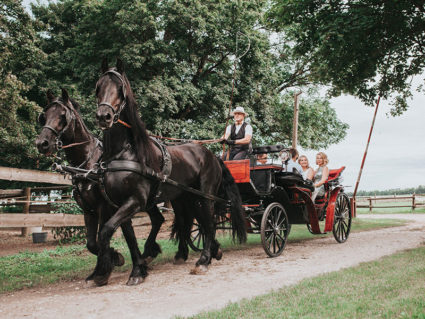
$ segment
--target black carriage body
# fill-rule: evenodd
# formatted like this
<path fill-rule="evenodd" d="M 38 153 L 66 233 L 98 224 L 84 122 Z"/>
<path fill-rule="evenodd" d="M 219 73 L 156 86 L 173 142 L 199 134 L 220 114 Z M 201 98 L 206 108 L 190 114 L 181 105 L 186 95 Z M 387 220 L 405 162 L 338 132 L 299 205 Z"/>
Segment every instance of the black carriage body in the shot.
<path fill-rule="evenodd" d="M 281 204 L 284 208 L 288 217 L 290 224 L 304 224 L 308 223 L 308 214 L 305 206 L 305 202 L 293 191 L 292 186 L 304 187 L 307 191 L 311 192 L 312 186 L 305 183 L 301 176 L 291 173 L 282 172 L 282 166 L 278 165 L 252 165 L 253 161 L 247 160 L 233 161 L 225 162 L 234 177 L 240 192 L 247 217 L 256 221 L 258 227 L 265 209 L 270 203 L 277 202 Z M 255 227 L 250 229 L 255 232 Z"/>
<path fill-rule="evenodd" d="M 336 240 L 341 243 L 347 240 L 351 226 L 351 208 L 348 196 L 344 192 L 339 182 L 339 177 L 345 166 L 335 170 L 330 170 L 329 177 L 325 184 L 325 196 L 313 202 L 310 197 L 314 189 L 312 183 L 303 179 L 300 174 L 284 172 L 282 164 L 258 164 L 254 155 L 267 153 L 288 152 L 282 145 L 260 147 L 253 149 L 250 159 L 224 162 L 231 173 L 238 187 L 242 200 L 242 204 L 245 210 L 246 224 L 248 232 L 261 234 L 261 238 L 264 250 L 271 257 L 279 256 L 283 250 L 292 224 L 306 224 L 312 234 L 321 234 L 332 231 Z M 190 245 L 194 250 L 199 250 L 202 246 L 202 230 L 195 226 L 192 230 L 193 236 Z M 225 213 L 216 222 L 217 229 L 229 229 L 229 214 Z M 319 221 L 323 221 L 326 219 L 324 232 L 320 230 Z M 286 158 L 290 158 L 288 153 Z"/>

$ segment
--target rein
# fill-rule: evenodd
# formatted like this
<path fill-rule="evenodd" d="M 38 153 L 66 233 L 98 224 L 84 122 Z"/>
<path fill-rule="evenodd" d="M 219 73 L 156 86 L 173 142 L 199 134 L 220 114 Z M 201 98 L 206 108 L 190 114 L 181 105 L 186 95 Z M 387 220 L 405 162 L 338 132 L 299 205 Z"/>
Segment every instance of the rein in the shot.
<path fill-rule="evenodd" d="M 149 134 L 150 137 L 153 137 L 158 139 L 165 140 L 173 141 L 177 143 L 194 143 L 203 145 L 204 144 L 210 144 L 217 143 L 221 141 L 221 139 L 208 139 L 204 140 L 186 139 L 174 138 L 157 135 Z M 119 119 L 116 122 L 128 128 L 131 128 L 131 125 Z"/>
<path fill-rule="evenodd" d="M 120 81 L 122 85 L 123 95 L 124 98 L 117 111 L 114 108 L 110 103 L 104 102 L 99 103 L 98 106 L 99 107 L 103 105 L 109 107 L 113 112 L 114 116 L 113 123 L 118 123 L 128 128 L 132 128 L 132 126 L 124 121 L 120 119 L 120 114 L 126 105 L 127 93 L 126 88 L 126 84 L 121 74 L 114 70 L 107 70 L 102 76 L 109 74 L 115 75 Z M 166 137 L 150 134 L 148 135 L 158 139 L 173 141 L 177 143 L 194 143 L 202 145 L 205 144 L 210 144 L 217 143 L 221 141 L 221 139 L 209 139 L 205 140 L 185 139 Z M 96 86 L 96 91 L 97 91 L 99 80 Z M 229 107 L 229 112 L 230 112 L 232 101 Z M 232 89 L 232 98 L 233 96 L 233 87 Z M 226 125 L 227 128 L 227 122 Z"/>

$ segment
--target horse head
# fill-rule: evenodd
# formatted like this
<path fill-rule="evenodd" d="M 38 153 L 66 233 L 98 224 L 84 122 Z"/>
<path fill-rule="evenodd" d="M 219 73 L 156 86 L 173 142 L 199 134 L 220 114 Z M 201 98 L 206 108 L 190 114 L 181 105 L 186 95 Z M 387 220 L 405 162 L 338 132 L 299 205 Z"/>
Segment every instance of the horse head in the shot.
<path fill-rule="evenodd" d="M 73 105 L 70 100 L 68 93 L 65 89 L 62 89 L 62 96 L 58 98 L 54 96 L 51 90 L 48 90 L 46 94 L 47 96 L 48 104 L 38 118 L 38 121 L 42 129 L 36 140 L 36 145 L 40 153 L 48 155 L 62 148 L 62 137 L 70 139 L 75 127 L 75 110 Z"/>
<path fill-rule="evenodd" d="M 106 59 L 102 62 L 102 74 L 96 85 L 96 96 L 98 104 L 98 108 L 96 114 L 96 118 L 101 129 L 108 129 L 119 120 L 120 115 L 126 105 L 127 95 L 129 85 L 124 73 L 123 64 L 121 60 L 117 59 L 117 64 L 115 68 L 109 68 Z"/>

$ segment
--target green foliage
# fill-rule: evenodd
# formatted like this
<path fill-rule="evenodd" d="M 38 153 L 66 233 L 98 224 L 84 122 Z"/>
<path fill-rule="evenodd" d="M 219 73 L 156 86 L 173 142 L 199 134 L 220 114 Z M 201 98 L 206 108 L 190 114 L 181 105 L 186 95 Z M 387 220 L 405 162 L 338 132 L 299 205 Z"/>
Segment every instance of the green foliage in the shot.
<path fill-rule="evenodd" d="M 6 155 L 1 158 L 0 165 L 35 168 L 40 158 L 40 168 L 48 167 L 48 161 L 37 153 L 34 142 L 38 129 L 35 120 L 41 106 L 46 106 L 45 92 L 49 87 L 57 94 L 62 86 L 81 104 L 81 114 L 91 130 L 99 134 L 94 117 L 96 106 L 94 95 L 95 84 L 100 75 L 100 63 L 105 56 L 113 63 L 118 56 L 125 62 L 126 71 L 137 99 L 142 117 L 151 133 L 174 137 L 202 139 L 216 138 L 223 134 L 232 92 L 233 69 L 236 64 L 233 106 L 243 106 L 250 113 L 250 120 L 255 130 L 255 143 L 289 143 L 292 127 L 292 88 L 305 86 L 301 107 L 304 113 L 300 115 L 300 145 L 309 148 L 322 148 L 344 139 L 347 126 L 336 118 L 326 99 L 318 97 L 303 65 L 304 60 L 292 54 L 292 48 L 288 45 L 276 46 L 264 22 L 268 3 L 256 0 L 236 1 L 142 0 L 107 1 L 61 0 L 44 4 L 32 4 L 33 19 L 23 8 L 20 1 L 5 0 L 0 8 L 0 113 L 1 135 L 0 152 Z M 238 58 L 249 48 L 248 54 Z M 218 151 L 219 145 L 211 148 Z"/>
<path fill-rule="evenodd" d="M 399 115 L 408 108 L 407 100 L 411 97 L 411 76 L 423 74 L 425 63 L 423 45 L 425 38 L 425 3 L 419 0 L 382 0 L 326 1 L 307 0 L 303 1 L 281 0 L 273 0 L 269 15 L 270 24 L 278 31 L 284 32 L 286 41 L 293 44 L 293 52 L 296 58 L 300 59 L 311 80 L 324 84 L 332 84 L 329 93 L 333 96 L 348 93 L 357 96 L 369 104 L 373 104 L 379 94 L 384 98 L 392 98 L 393 104 L 392 115 Z"/>
<path fill-rule="evenodd" d="M 283 89 L 302 83 L 292 72 L 283 73 L 279 71 L 283 68 L 291 69 L 289 60 L 282 63 L 270 42 L 270 34 L 262 28 L 263 15 L 265 3 L 258 1 L 136 1 L 132 0 L 103 2 L 74 0 L 64 0 L 44 6 L 33 6 L 33 13 L 43 26 L 44 36 L 41 41 L 43 51 L 49 54 L 44 72 L 52 87 L 66 86 L 72 93 L 80 96 L 87 108 L 83 112 L 86 118 L 92 118 L 96 107 L 92 98 L 101 60 L 105 57 L 114 62 L 117 56 L 124 60 L 127 73 L 138 101 L 142 117 L 151 131 L 156 134 L 185 138 L 215 138 L 223 133 L 232 89 L 233 63 L 250 46 L 248 53 L 237 61 L 236 81 L 233 104 L 246 107 L 252 124 L 256 129 L 257 142 L 286 143 L 291 133 L 290 118 L 279 118 L 286 124 L 274 125 L 276 110 L 289 108 L 287 96 L 279 94 Z M 310 132 L 315 131 L 317 126 L 306 130 L 301 135 L 301 144 L 317 148 L 339 141 L 345 136 L 346 126 L 328 112 L 321 112 L 323 99 L 316 105 L 312 100 L 310 106 L 316 114 L 318 122 L 331 129 L 320 132 L 322 139 L 316 144 Z M 235 41 L 239 33 L 237 48 Z M 312 122 L 305 121 L 306 126 Z"/>
<path fill-rule="evenodd" d="M 67 226 L 65 227 L 57 227 L 52 229 L 51 231 L 55 239 L 59 239 L 59 243 L 74 242 L 85 242 L 87 234 L 87 230 L 85 226 Z M 55 205 L 54 213 L 72 214 L 77 215 L 82 215 L 83 211 L 81 209 L 77 204 L 73 203 L 67 204 L 61 204 Z"/>
<path fill-rule="evenodd" d="M 34 88 L 35 84 L 34 80 L 40 72 L 40 62 L 44 55 L 37 46 L 37 41 L 34 23 L 17 0 L 5 0 L 0 7 L 0 154 L 0 165 L 5 165 L 21 167 L 34 167 L 38 154 L 35 148 L 34 141 L 36 134 L 35 120 L 40 109 L 31 99 L 31 92 Z"/>

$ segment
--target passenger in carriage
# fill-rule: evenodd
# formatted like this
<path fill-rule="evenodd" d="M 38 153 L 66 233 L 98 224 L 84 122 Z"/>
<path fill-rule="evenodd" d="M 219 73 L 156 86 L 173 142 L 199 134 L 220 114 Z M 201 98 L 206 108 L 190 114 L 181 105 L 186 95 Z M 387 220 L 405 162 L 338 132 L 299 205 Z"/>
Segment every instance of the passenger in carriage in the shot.
<path fill-rule="evenodd" d="M 237 106 L 231 114 L 233 115 L 235 123 L 227 127 L 225 134 L 222 139 L 221 143 L 225 143 L 229 145 L 230 149 L 229 154 L 229 160 L 239 160 L 247 158 L 248 151 L 251 147 L 251 142 L 253 131 L 252 126 L 245 122 L 244 121 L 247 115 L 243 107 Z"/>
<path fill-rule="evenodd" d="M 326 154 L 322 152 L 319 152 L 316 156 L 316 163 L 318 167 L 315 172 L 314 179 L 314 185 L 315 189 L 312 195 L 312 201 L 314 202 L 317 196 L 324 196 L 325 192 L 324 185 L 327 180 L 329 176 L 329 170 L 327 166 L 328 162 L 328 158 Z"/>
<path fill-rule="evenodd" d="M 298 151 L 294 148 L 289 149 L 289 151 L 291 155 L 291 160 L 290 158 L 286 166 L 286 171 L 289 172 L 298 174 L 296 173 L 298 173 L 301 175 L 303 175 L 303 171 L 301 166 L 297 161 L 299 155 Z"/>
<path fill-rule="evenodd" d="M 264 154 L 258 154 L 257 157 L 257 165 L 263 165 L 267 164 L 268 156 L 265 152 Z"/>
<path fill-rule="evenodd" d="M 308 159 L 305 155 L 301 155 L 298 160 L 298 162 L 301 166 L 303 171 L 303 176 L 304 180 L 308 180 L 312 181 L 314 176 L 314 172 L 313 168 L 310 167 Z"/>

